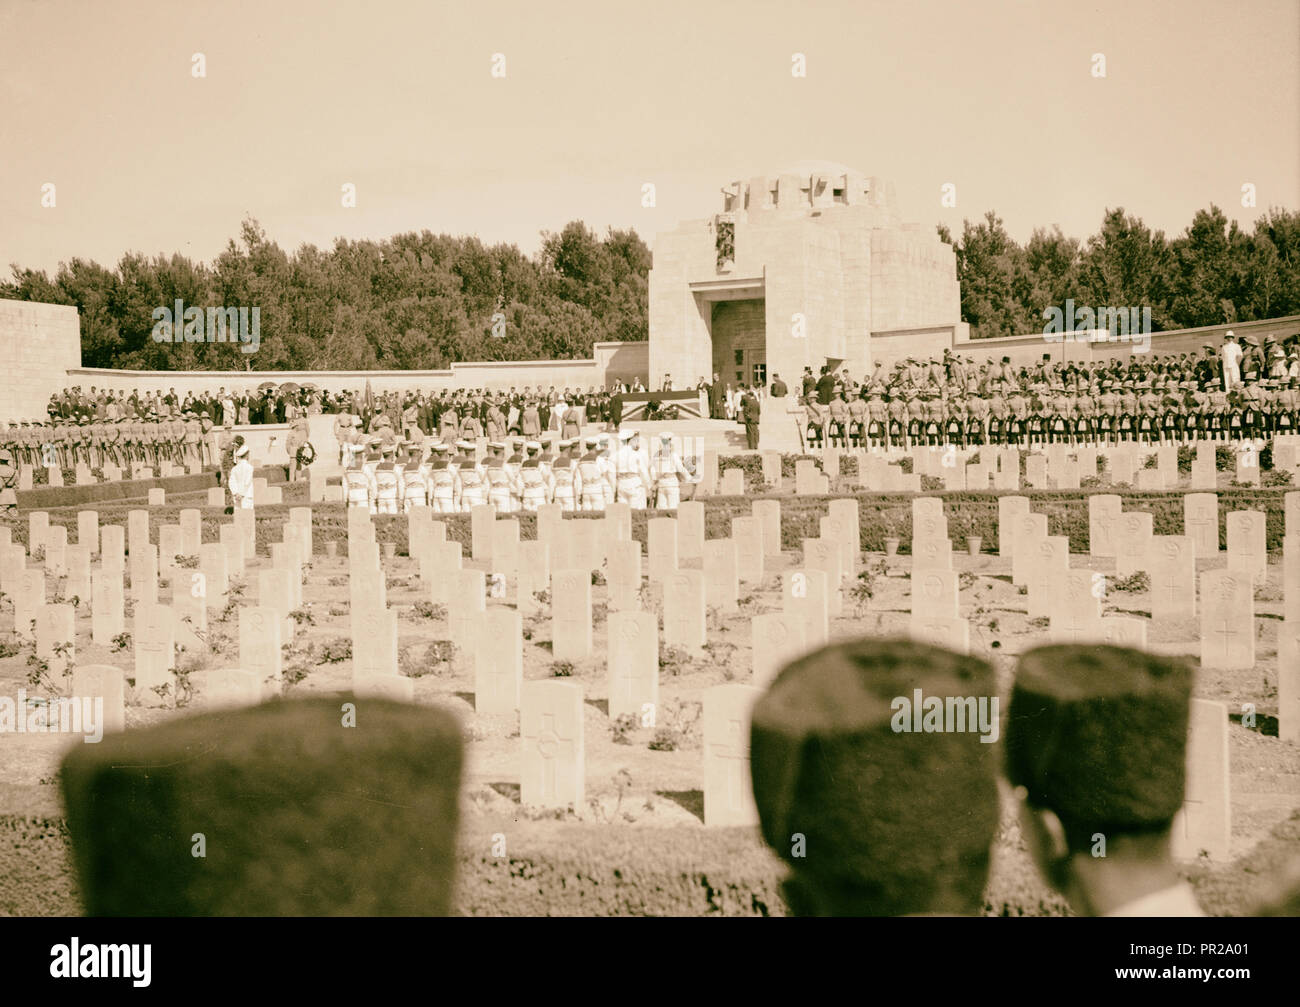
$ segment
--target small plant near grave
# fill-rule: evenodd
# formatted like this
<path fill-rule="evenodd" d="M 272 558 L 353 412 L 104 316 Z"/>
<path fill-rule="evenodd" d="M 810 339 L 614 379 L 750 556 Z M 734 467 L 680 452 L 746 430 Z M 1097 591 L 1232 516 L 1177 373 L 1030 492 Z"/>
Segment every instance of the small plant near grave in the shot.
<path fill-rule="evenodd" d="M 227 593 L 229 600 L 236 601 L 242 599 L 247 588 L 246 581 L 242 578 L 228 577 Z"/>
<path fill-rule="evenodd" d="M 878 579 L 887 575 L 886 563 L 884 559 L 869 560 L 859 572 L 855 583 L 849 592 L 850 600 L 855 604 L 856 613 L 860 616 L 869 606 L 876 592 Z"/>
<path fill-rule="evenodd" d="M 49 662 L 33 654 L 28 656 L 27 661 L 28 672 L 27 679 L 27 685 L 34 689 L 38 688 L 56 694 L 60 691 L 59 687 L 49 675 Z"/>
<path fill-rule="evenodd" d="M 552 677 L 572 677 L 574 670 L 573 663 L 569 661 L 554 661 L 550 666 Z"/>
<path fill-rule="evenodd" d="M 617 797 L 615 805 L 611 812 L 606 814 L 602 803 L 598 797 L 591 797 L 588 801 L 588 807 L 593 817 L 602 821 L 606 824 L 612 824 L 620 820 L 631 823 L 636 821 L 636 817 L 630 812 L 622 811 L 622 806 L 626 797 L 632 786 L 632 778 L 630 772 L 625 768 L 621 768 L 612 776 L 612 781 L 616 790 Z"/>
<path fill-rule="evenodd" d="M 900 459 L 899 463 L 901 471 L 905 474 L 913 474 L 914 459 L 910 456 L 907 456 Z"/>
<path fill-rule="evenodd" d="M 1271 488 L 1284 487 L 1289 487 L 1293 484 L 1292 473 L 1286 470 L 1276 469 L 1262 473 L 1262 486 Z"/>
<path fill-rule="evenodd" d="M 352 658 L 352 644 L 350 638 L 339 636 L 326 641 L 321 645 L 320 656 L 321 663 L 337 663 Z"/>
<path fill-rule="evenodd" d="M 307 664 L 301 663 L 295 663 L 284 668 L 282 672 L 282 681 L 285 688 L 289 689 L 303 681 L 310 673 L 312 669 Z"/>
<path fill-rule="evenodd" d="M 1226 445 L 1217 445 L 1215 451 L 1215 464 L 1216 470 L 1223 471 L 1230 471 L 1235 470 L 1236 464 L 1237 451 L 1233 447 Z"/>
<path fill-rule="evenodd" d="M 1177 469 L 1179 473 L 1186 474 L 1191 473 L 1196 452 L 1192 446 L 1184 445 L 1178 447 L 1177 452 Z"/>
<path fill-rule="evenodd" d="M 34 564 L 38 564 L 42 563 L 45 557 L 45 551 L 43 545 L 33 550 L 31 554 L 31 559 Z"/>
<path fill-rule="evenodd" d="M 128 632 L 123 632 L 116 635 L 112 638 L 112 648 L 114 652 L 119 652 L 130 648 L 132 644 L 132 635 Z"/>
<path fill-rule="evenodd" d="M 347 586 L 349 582 L 349 578 L 345 576 L 330 577 L 328 582 L 329 586 L 336 587 Z"/>
<path fill-rule="evenodd" d="M 184 569 L 197 569 L 199 565 L 199 557 L 196 555 L 176 555 L 174 558 L 174 565 Z"/>
<path fill-rule="evenodd" d="M 1139 570 L 1126 577 L 1113 579 L 1110 583 L 1110 587 L 1115 591 L 1137 593 L 1148 591 L 1150 587 L 1150 577 L 1146 570 Z"/>
<path fill-rule="evenodd" d="M 549 606 L 550 602 L 550 594 L 549 589 L 544 589 L 544 590 L 533 592 L 533 596 L 540 605 Z"/>
<path fill-rule="evenodd" d="M 1158 455 L 1148 455 L 1145 459 L 1142 468 L 1148 470 L 1158 469 Z"/>
<path fill-rule="evenodd" d="M 606 621 L 608 613 L 608 606 L 604 603 L 597 603 L 592 606 L 592 618 L 593 626 Z"/>
<path fill-rule="evenodd" d="M 928 475 L 921 475 L 921 487 L 923 492 L 937 492 L 945 490 L 944 480 L 939 477 Z"/>
<path fill-rule="evenodd" d="M 958 585 L 959 591 L 963 591 L 971 589 L 976 583 L 978 579 L 976 574 L 970 571 L 960 571 L 958 577 Z"/>
<path fill-rule="evenodd" d="M 1017 585 L 1016 588 L 1017 594 L 1020 596 L 1027 596 L 1028 592 L 1028 587 L 1025 585 Z"/>
<path fill-rule="evenodd" d="M 673 751 L 688 746 L 702 714 L 702 702 L 673 700 L 661 705 L 663 723 L 657 730 L 648 747 L 656 751 Z"/>
<path fill-rule="evenodd" d="M 625 713 L 611 720 L 610 727 L 612 739 L 615 744 L 628 745 L 633 744 L 631 736 L 640 726 L 635 716 Z"/>
<path fill-rule="evenodd" d="M 660 648 L 659 659 L 659 665 L 661 673 L 667 673 L 675 676 L 680 674 L 682 670 L 689 662 L 689 656 L 683 647 L 675 645 L 666 645 Z"/>
<path fill-rule="evenodd" d="M 408 589 L 411 585 L 411 579 L 408 577 L 395 577 L 386 580 L 386 587 L 390 589 Z"/>
<path fill-rule="evenodd" d="M 330 616 L 338 617 L 347 615 L 349 611 L 348 607 L 344 605 L 331 605 L 328 611 Z"/>
<path fill-rule="evenodd" d="M 756 595 L 751 593 L 739 598 L 737 602 L 739 611 L 743 614 L 756 614 L 759 606 L 760 600 Z"/>
<path fill-rule="evenodd" d="M 1080 479 L 1080 489 L 1086 489 L 1097 488 L 1103 485 L 1103 479 L 1099 476 L 1086 476 Z"/>
<path fill-rule="evenodd" d="M 447 614 L 446 606 L 422 600 L 414 603 L 411 610 L 414 617 L 423 620 L 445 619 Z"/>
<path fill-rule="evenodd" d="M 604 573 L 600 570 L 593 570 L 591 574 L 591 584 L 594 586 L 604 586 L 606 583 L 606 579 Z"/>
<path fill-rule="evenodd" d="M 289 617 L 299 626 L 306 625 L 310 626 L 314 624 L 314 617 L 308 608 L 294 609 L 289 613 Z"/>
<path fill-rule="evenodd" d="M 1028 628 L 1035 630 L 1043 630 L 1048 628 L 1051 620 L 1047 617 L 1035 617 L 1028 620 Z"/>

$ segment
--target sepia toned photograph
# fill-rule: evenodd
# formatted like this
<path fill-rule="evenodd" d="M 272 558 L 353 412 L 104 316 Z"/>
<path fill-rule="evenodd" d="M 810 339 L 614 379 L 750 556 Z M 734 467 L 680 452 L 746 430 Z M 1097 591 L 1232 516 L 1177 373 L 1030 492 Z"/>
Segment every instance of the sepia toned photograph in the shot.
<path fill-rule="evenodd" d="M 867 917 L 882 941 L 916 942 L 913 917 L 982 917 L 950 938 L 993 953 L 1015 941 L 1067 956 L 1051 923 L 1014 938 L 993 917 L 1113 917 L 1139 923 L 1082 926 L 1081 982 L 1249 983 L 1264 976 L 1272 917 L 1300 916 L 1300 3 L 1295 0 L 911 0 L 440 3 L 428 0 L 0 0 L 0 918 L 0 933 L 41 935 L 19 969 L 40 981 L 106 980 L 85 989 L 185 989 L 167 944 L 202 919 L 450 917 L 440 950 L 474 917 Z"/>

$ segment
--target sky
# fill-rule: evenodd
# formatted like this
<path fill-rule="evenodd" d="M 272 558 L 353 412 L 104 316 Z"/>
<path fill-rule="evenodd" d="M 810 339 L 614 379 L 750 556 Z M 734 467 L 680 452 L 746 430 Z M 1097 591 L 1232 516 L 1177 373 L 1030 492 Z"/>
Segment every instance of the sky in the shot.
<path fill-rule="evenodd" d="M 540 233 L 579 218 L 595 229 L 634 227 L 650 244 L 656 232 L 721 211 L 721 186 L 809 158 L 836 161 L 894 182 L 904 219 L 953 228 L 995 209 L 1018 242 L 1043 225 L 1083 238 L 1097 230 L 1106 209 L 1120 206 L 1173 237 L 1211 202 L 1248 227 L 1270 206 L 1300 209 L 1300 0 L 1033 2 L 657 0 L 653 3 L 369 0 L 365 3 L 293 0 L 0 0 L 0 276 L 13 264 L 51 271 L 75 256 L 113 266 L 125 252 L 183 254 L 210 263 L 250 215 L 285 249 L 427 229 L 538 249 Z M 1255 185 L 1257 207 L 1241 206 L 1242 184 Z M 940 205 L 944 183 L 956 185 L 956 207 Z M 341 206 L 344 183 L 356 186 L 356 207 Z M 204 54 L 206 77 L 192 76 L 194 53 Z M 55 206 L 41 206 L 44 184 L 54 183 Z M 806 77 L 791 74 L 796 52 L 806 60 Z M 655 206 L 642 206 L 646 182 L 654 184 Z M 494 54 L 504 56 L 504 77 L 492 76 Z M 1105 57 L 1105 78 L 1093 75 L 1097 53 Z"/>

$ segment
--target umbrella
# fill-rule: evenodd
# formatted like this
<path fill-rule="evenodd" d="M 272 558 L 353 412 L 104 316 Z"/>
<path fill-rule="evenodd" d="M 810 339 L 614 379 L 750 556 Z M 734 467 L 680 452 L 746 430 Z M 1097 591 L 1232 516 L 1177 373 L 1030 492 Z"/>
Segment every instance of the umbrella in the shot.
<path fill-rule="evenodd" d="M 258 391 L 263 392 L 267 390 L 274 389 L 276 386 L 274 382 L 269 381 L 265 381 L 258 386 Z"/>
<path fill-rule="evenodd" d="M 319 387 L 314 383 L 309 382 L 301 384 L 302 389 L 312 391 L 318 391 Z"/>
<path fill-rule="evenodd" d="M 294 393 L 300 390 L 300 386 L 296 383 L 291 381 L 283 383 L 280 387 L 280 390 L 285 392 Z"/>

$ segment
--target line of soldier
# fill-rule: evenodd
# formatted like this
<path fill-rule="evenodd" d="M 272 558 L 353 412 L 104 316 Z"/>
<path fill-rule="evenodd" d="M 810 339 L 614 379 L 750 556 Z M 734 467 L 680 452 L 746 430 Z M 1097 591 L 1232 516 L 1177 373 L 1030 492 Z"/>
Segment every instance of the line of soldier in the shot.
<path fill-rule="evenodd" d="M 50 419 L 44 422 L 25 422 L 8 425 L 0 424 L 0 448 L 8 450 L 18 466 L 71 468 L 83 463 L 93 469 L 109 463 L 125 468 L 134 463 L 155 465 L 164 460 L 179 464 L 210 465 L 214 462 L 209 434 L 213 425 L 208 417 L 187 413 L 174 418 L 161 419 L 151 415 L 144 419 L 122 416 L 115 420 L 94 418 L 84 413 L 73 417 Z"/>
<path fill-rule="evenodd" d="M 800 429 L 812 445 L 888 448 L 946 444 L 960 445 L 1111 444 L 1125 442 L 1183 444 L 1201 440 L 1257 440 L 1300 430 L 1300 378 L 1258 379 L 1225 392 L 1220 378 L 1208 377 L 1203 386 L 1195 379 L 1160 373 L 1143 377 L 1120 377 L 1105 372 L 1089 377 L 1074 372 L 1067 380 L 1033 382 L 1026 388 L 997 375 L 953 387 L 877 381 L 858 386 L 837 381 L 826 404 L 815 389 L 804 396 Z"/>
<path fill-rule="evenodd" d="M 467 439 L 434 443 L 428 453 L 422 444 L 399 439 L 382 417 L 373 436 L 358 431 L 344 440 L 344 497 L 349 506 L 367 507 L 371 513 L 404 513 L 417 506 L 428 506 L 438 513 L 468 512 L 476 505 L 492 503 L 500 514 L 536 510 L 543 504 L 556 503 L 565 511 L 602 511 L 617 499 L 637 508 L 677 509 L 683 484 L 697 481 L 692 461 L 684 461 L 673 448 L 671 434 L 661 434 L 661 451 L 652 459 L 642 452 L 639 432 L 627 428 L 618 434 L 619 447 L 612 450 L 610 434 L 564 438 L 558 442 L 559 454 L 546 453 L 541 441 L 521 438 L 488 442 L 489 457 L 476 461 L 476 443 Z"/>

